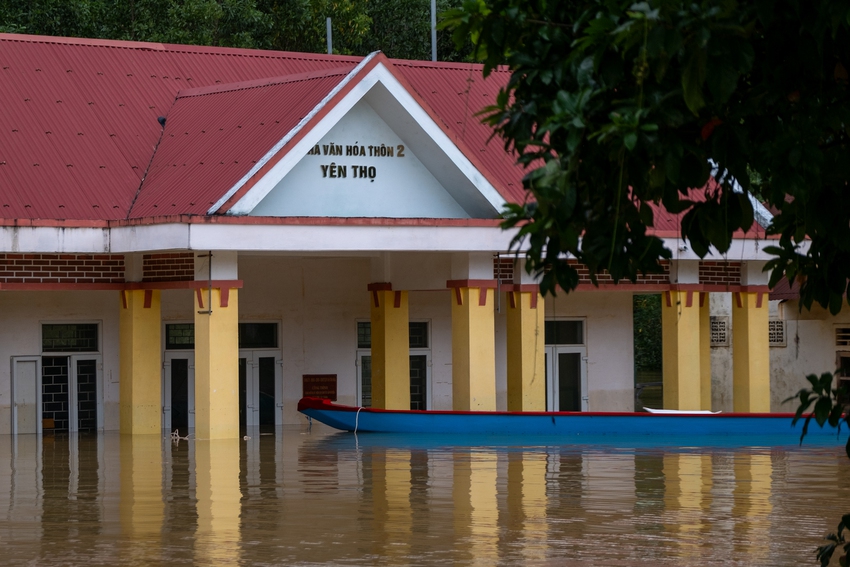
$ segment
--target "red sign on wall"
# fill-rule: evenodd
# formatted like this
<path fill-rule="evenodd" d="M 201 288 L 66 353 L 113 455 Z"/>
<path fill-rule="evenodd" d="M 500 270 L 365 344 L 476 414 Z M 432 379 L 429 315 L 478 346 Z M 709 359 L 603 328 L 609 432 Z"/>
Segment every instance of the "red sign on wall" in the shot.
<path fill-rule="evenodd" d="M 313 397 L 327 399 L 333 401 L 337 400 L 337 374 L 311 374 L 302 376 L 303 382 L 303 397 Z"/>

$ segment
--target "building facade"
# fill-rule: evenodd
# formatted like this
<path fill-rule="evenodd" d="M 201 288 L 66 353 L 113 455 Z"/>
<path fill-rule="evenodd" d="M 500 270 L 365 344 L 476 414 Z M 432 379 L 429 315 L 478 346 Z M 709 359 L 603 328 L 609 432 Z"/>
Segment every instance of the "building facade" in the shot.
<path fill-rule="evenodd" d="M 499 228 L 499 213 L 507 202 L 522 202 L 521 170 L 476 117 L 508 79 L 503 69 L 484 80 L 475 65 L 392 61 L 378 53 L 363 58 L 0 34 L 4 128 L 0 137 L 0 359 L 11 361 L 0 369 L 0 433 L 41 433 L 47 430 L 119 429 L 131 435 L 190 429 L 200 438 L 234 438 L 242 428 L 300 423 L 295 404 L 304 394 L 325 396 L 347 404 L 412 409 L 626 411 L 635 410 L 632 297 L 636 293 L 662 293 L 665 408 L 770 411 L 805 383 L 769 344 L 770 321 L 789 310 L 769 300 L 761 227 L 736 237 L 724 260 L 700 260 L 679 240 L 677 219 L 657 214 L 656 230 L 675 254 L 662 273 L 617 286 L 602 274 L 597 288 L 584 272 L 577 292 L 543 298 L 511 247 L 512 234 Z M 730 331 L 727 343 L 712 342 L 723 316 Z M 783 332 L 817 335 L 799 318 Z"/>

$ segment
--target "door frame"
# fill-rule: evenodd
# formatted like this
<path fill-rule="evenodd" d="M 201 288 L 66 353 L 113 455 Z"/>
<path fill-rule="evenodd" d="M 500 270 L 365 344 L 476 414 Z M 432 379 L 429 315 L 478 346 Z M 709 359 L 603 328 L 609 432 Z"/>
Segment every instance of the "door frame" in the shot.
<path fill-rule="evenodd" d="M 103 383 L 102 372 L 103 368 L 102 355 L 99 353 L 73 353 L 67 355 L 69 359 L 68 380 L 69 410 L 69 432 L 79 432 L 78 415 L 78 388 L 77 367 L 76 362 L 82 360 L 95 360 L 96 400 L 96 424 L 95 431 L 103 430 Z M 51 354 L 47 356 L 55 356 Z M 57 356 L 64 356 L 60 354 Z"/>
<path fill-rule="evenodd" d="M 11 356 L 10 361 L 11 366 L 10 371 L 11 421 L 11 435 L 18 435 L 17 424 L 16 381 L 16 362 L 36 362 L 36 381 L 35 388 L 36 410 L 36 429 L 35 433 L 40 436 L 43 432 L 42 425 L 42 355 L 23 355 L 21 356 Z"/>
<path fill-rule="evenodd" d="M 418 356 L 424 356 L 426 360 L 425 363 L 426 367 L 425 386 L 426 394 L 425 398 L 426 410 L 432 410 L 432 379 L 431 381 L 432 373 L 432 365 L 431 348 L 427 348 L 417 349 L 409 349 L 409 357 Z"/>
<path fill-rule="evenodd" d="M 356 404 L 358 407 L 362 407 L 363 400 L 362 399 L 362 360 L 364 356 L 371 358 L 371 349 L 366 349 L 360 348 L 356 350 L 355 364 L 356 370 Z"/>
<path fill-rule="evenodd" d="M 162 399 L 162 415 L 161 426 L 164 431 L 171 432 L 171 361 L 175 359 L 188 359 L 188 427 L 191 433 L 195 427 L 195 353 L 193 349 L 180 350 L 172 349 L 163 352 L 161 401 Z"/>
<path fill-rule="evenodd" d="M 546 358 L 546 387 L 547 411 L 563 411 L 556 408 L 556 402 L 559 398 L 559 383 L 557 379 L 559 367 L 558 362 L 558 354 L 578 353 L 580 357 L 580 395 L 582 412 L 588 411 L 589 406 L 586 345 L 545 345 Z"/>
<path fill-rule="evenodd" d="M 274 377 L 275 399 L 274 406 L 275 426 L 281 426 L 283 422 L 282 410 L 283 406 L 282 359 L 281 348 L 258 348 L 254 349 L 239 349 L 238 359 L 246 358 L 246 427 L 259 427 L 259 358 L 274 357 Z M 249 413 L 249 408 L 253 410 Z"/>

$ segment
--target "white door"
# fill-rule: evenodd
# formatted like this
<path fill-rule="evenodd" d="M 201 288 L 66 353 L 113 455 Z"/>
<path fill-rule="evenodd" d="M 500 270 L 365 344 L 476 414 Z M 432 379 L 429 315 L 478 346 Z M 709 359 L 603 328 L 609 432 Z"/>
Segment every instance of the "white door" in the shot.
<path fill-rule="evenodd" d="M 586 352 L 586 348 L 582 346 L 546 346 L 546 355 L 547 411 L 588 411 Z"/>
<path fill-rule="evenodd" d="M 69 355 L 68 375 L 69 379 L 68 393 L 69 399 L 68 407 L 69 413 L 69 431 L 74 432 L 81 430 L 97 430 L 103 428 L 102 409 L 103 390 L 102 377 L 102 359 L 100 355 L 84 354 Z"/>
<path fill-rule="evenodd" d="M 23 434 L 42 433 L 41 412 L 41 356 L 16 356 L 11 358 L 11 367 L 12 379 L 11 383 L 12 407 L 12 417 L 11 430 L 12 434 Z"/>
<path fill-rule="evenodd" d="M 166 351 L 164 355 L 162 389 L 162 427 L 169 432 L 173 432 L 176 428 L 183 437 L 195 427 L 195 378 L 194 351 Z"/>
<path fill-rule="evenodd" d="M 371 407 L 372 401 L 371 364 L 371 350 L 358 350 L 356 359 L 357 377 L 357 402 L 360 407 Z"/>
<path fill-rule="evenodd" d="M 248 427 L 267 426 L 277 426 L 282 424 L 282 380 L 280 351 L 276 349 L 259 349 L 255 350 L 239 350 L 239 382 L 240 426 Z"/>

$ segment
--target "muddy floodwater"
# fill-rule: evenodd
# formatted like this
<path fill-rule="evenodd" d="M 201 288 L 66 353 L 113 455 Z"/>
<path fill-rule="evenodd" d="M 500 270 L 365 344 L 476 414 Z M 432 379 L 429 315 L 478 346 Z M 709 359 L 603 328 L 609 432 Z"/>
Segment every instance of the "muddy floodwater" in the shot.
<path fill-rule="evenodd" d="M 579 444 L 564 444 L 550 438 L 401 437 L 336 433 L 319 425 L 250 434 L 250 439 L 209 442 L 121 436 L 116 433 L 45 436 L 0 436 L 0 565 L 570 565 L 815 565 L 814 549 L 850 508 L 850 462 L 838 444 L 731 447 L 721 438 L 707 447 L 681 447 L 685 440 L 658 446 L 650 439 L 585 439 Z"/>

